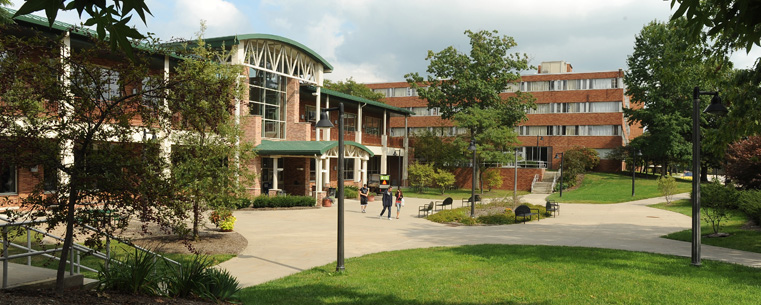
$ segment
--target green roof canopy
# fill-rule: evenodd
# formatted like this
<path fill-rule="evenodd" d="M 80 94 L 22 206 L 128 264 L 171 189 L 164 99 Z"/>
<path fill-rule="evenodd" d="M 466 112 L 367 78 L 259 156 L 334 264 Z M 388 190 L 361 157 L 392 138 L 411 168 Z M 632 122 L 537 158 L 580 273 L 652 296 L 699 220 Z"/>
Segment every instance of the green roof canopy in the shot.
<path fill-rule="evenodd" d="M 415 113 L 406 109 L 393 106 L 384 103 L 355 96 L 336 91 L 322 87 L 321 90 L 321 94 L 325 94 L 331 96 L 340 98 L 358 103 L 362 103 L 391 111 L 397 113 L 407 115 L 412 115 Z M 316 92 L 316 86 L 304 86 L 305 89 L 311 92 Z"/>
<path fill-rule="evenodd" d="M 279 155 L 302 156 L 308 156 L 321 155 L 333 148 L 338 146 L 338 141 L 278 141 L 262 140 L 261 144 L 254 148 L 257 154 L 264 155 Z M 375 154 L 365 146 L 359 143 L 352 141 L 345 141 L 344 144 L 354 146 L 367 152 L 371 158 Z"/>

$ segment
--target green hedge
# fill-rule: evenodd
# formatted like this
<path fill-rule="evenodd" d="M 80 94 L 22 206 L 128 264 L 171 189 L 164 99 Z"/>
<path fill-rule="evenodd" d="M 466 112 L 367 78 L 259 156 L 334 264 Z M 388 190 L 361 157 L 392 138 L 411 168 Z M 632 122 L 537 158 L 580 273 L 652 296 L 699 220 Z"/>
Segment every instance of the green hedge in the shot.
<path fill-rule="evenodd" d="M 739 205 L 739 209 L 743 212 L 758 225 L 761 225 L 761 190 L 749 190 L 745 191 L 741 191 L 740 193 L 738 205 Z"/>
<path fill-rule="evenodd" d="M 255 198 L 253 204 L 253 208 L 266 208 L 289 207 L 310 207 L 315 205 L 315 198 L 308 196 L 293 196 L 291 195 L 270 197 L 265 195 L 262 195 Z"/>

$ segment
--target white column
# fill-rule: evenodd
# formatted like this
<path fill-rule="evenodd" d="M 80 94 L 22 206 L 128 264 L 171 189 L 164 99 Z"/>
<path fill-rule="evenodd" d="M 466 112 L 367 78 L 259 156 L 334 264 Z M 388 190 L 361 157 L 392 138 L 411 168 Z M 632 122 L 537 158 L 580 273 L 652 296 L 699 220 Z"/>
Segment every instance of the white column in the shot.
<path fill-rule="evenodd" d="M 361 163 L 362 160 L 358 158 L 354 158 L 354 181 L 356 182 L 360 182 L 364 180 L 361 180 L 362 176 L 361 177 L 362 170 L 361 166 L 362 162 Z"/>
<path fill-rule="evenodd" d="M 362 104 L 358 104 L 357 123 L 358 129 L 355 134 L 355 140 L 356 142 L 361 144 L 362 143 L 362 139 L 363 115 L 362 116 L 363 110 L 363 106 Z"/>
<path fill-rule="evenodd" d="M 363 184 L 367 184 L 368 182 L 368 168 L 367 170 L 368 165 L 367 164 L 368 160 L 366 159 L 361 159 L 361 183 Z"/>
<path fill-rule="evenodd" d="M 330 141 L 330 128 L 326 128 L 323 130 L 324 134 L 323 140 L 326 141 Z M 326 96 L 326 106 L 325 104 L 326 109 L 329 108 L 330 108 L 330 96 Z M 330 112 L 328 112 L 328 116 L 330 119 Z"/>
<path fill-rule="evenodd" d="M 323 178 L 323 184 L 330 184 L 330 176 L 331 162 L 330 158 L 327 158 L 323 160 L 323 165 L 322 174 L 324 175 Z"/>
<path fill-rule="evenodd" d="M 383 126 L 382 131 L 383 129 L 382 136 L 382 150 L 381 148 L 382 153 L 380 157 L 380 174 L 387 174 L 387 151 L 388 147 L 387 138 L 388 137 L 387 132 L 388 126 L 387 122 L 388 118 L 386 109 L 383 113 Z"/>
<path fill-rule="evenodd" d="M 66 32 L 63 38 L 63 45 L 61 49 L 61 56 L 60 60 L 63 64 L 63 69 L 64 69 L 62 77 L 67 96 L 72 93 L 67 90 L 71 84 L 71 68 L 68 59 L 71 55 L 71 40 L 70 33 Z M 62 162 L 65 167 L 73 166 L 74 162 L 74 157 L 73 153 L 74 143 L 72 139 L 64 140 L 60 148 L 61 152 Z M 57 174 L 61 185 L 66 185 L 69 181 L 69 175 L 62 171 L 58 171 Z M 71 110 L 71 105 L 62 101 L 61 107 Z M 71 117 L 66 116 L 61 119 L 67 122 Z M 65 111 L 64 113 L 72 113 L 72 111 Z"/>
<path fill-rule="evenodd" d="M 402 177 L 402 181 L 407 180 L 407 173 L 409 161 L 408 156 L 409 148 L 408 125 L 408 120 L 409 116 L 405 114 L 405 121 L 404 140 L 403 149 L 404 147 L 403 154 Z"/>
<path fill-rule="evenodd" d="M 273 157 L 272 160 L 273 160 L 272 165 L 273 163 L 273 170 L 272 168 L 273 174 L 272 189 L 279 189 L 278 182 L 279 179 L 278 178 L 279 174 L 278 169 L 279 168 L 278 163 L 279 158 L 277 158 Z"/>

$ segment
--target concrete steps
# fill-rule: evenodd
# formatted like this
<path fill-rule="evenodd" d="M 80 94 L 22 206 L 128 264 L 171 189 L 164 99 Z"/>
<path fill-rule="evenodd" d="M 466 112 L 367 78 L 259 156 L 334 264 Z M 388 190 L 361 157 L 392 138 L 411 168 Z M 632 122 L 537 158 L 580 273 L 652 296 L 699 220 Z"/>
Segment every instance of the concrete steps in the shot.
<path fill-rule="evenodd" d="M 535 182 L 532 191 L 533 194 L 552 194 L 552 183 L 555 176 L 556 172 L 552 171 L 546 171 L 544 175 L 542 180 Z"/>

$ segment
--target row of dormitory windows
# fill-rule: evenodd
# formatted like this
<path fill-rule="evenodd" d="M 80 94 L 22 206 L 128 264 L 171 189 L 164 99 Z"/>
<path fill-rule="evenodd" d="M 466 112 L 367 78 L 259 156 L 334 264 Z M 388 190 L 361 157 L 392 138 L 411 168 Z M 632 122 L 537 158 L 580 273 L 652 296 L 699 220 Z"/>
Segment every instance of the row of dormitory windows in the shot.
<path fill-rule="evenodd" d="M 465 134 L 469 134 L 469 130 L 467 128 L 449 127 L 408 127 L 407 129 L 409 136 L 420 135 L 427 131 L 439 136 L 452 136 Z M 390 132 L 390 136 L 395 137 L 399 137 L 404 136 L 405 128 L 401 127 L 402 128 L 391 128 Z"/>
<path fill-rule="evenodd" d="M 599 113 L 622 112 L 622 102 L 618 101 L 614 101 L 610 102 L 590 102 L 568 103 L 547 103 L 537 104 L 536 109 L 531 109 L 526 113 L 533 114 L 562 113 Z M 411 116 L 439 116 L 441 115 L 439 107 L 430 108 L 426 107 L 405 107 L 414 114 Z"/>
<path fill-rule="evenodd" d="M 525 92 L 557 91 L 580 90 L 603 89 L 610 89 L 623 88 L 623 78 L 600 78 L 598 79 L 585 79 L 563 80 L 541 81 L 526 81 L 518 83 L 512 83 L 505 88 L 502 92 L 515 92 L 519 90 Z M 417 90 L 407 87 L 399 87 L 395 88 L 385 88 L 373 89 L 373 92 L 380 93 L 387 97 L 399 97 L 418 96 Z"/>
<path fill-rule="evenodd" d="M 533 114 L 562 113 L 601 113 L 622 112 L 622 102 L 618 101 L 614 101 L 610 102 L 587 102 L 565 103 L 548 103 L 536 104 L 536 109 L 531 109 L 526 113 Z"/>
<path fill-rule="evenodd" d="M 520 126 L 516 127 L 519 136 L 542 136 L 546 135 L 551 136 L 617 136 L 621 135 L 621 125 L 571 125 L 569 126 Z"/>

